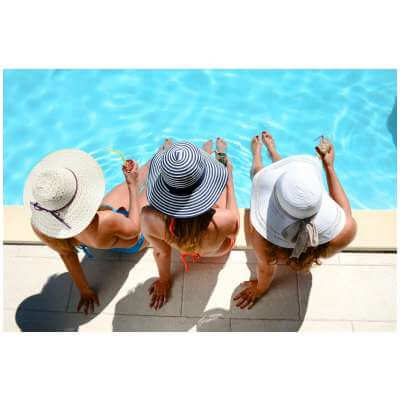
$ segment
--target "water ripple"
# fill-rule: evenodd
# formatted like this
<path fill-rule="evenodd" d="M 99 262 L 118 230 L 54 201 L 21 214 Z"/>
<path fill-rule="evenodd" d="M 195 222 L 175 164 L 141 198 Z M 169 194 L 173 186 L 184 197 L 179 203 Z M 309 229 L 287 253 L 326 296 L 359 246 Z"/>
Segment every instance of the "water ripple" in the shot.
<path fill-rule="evenodd" d="M 392 70 L 5 70 L 4 75 L 4 204 L 21 204 L 24 181 L 31 168 L 43 157 L 50 152 L 64 148 L 79 148 L 88 152 L 97 159 L 105 173 L 107 190 L 123 180 L 119 159 L 108 154 L 105 148 L 119 149 L 142 164 L 152 156 L 166 136 L 176 140 L 189 140 L 200 146 L 208 139 L 223 135 L 229 144 L 228 151 L 233 162 L 236 193 L 240 207 L 248 207 L 251 189 L 249 174 L 252 158 L 250 148 L 251 137 L 265 129 L 273 132 L 280 153 L 284 156 L 302 153 L 313 155 L 316 137 L 323 133 L 331 136 L 336 146 L 338 173 L 354 208 L 382 209 L 396 207 L 396 118 L 397 113 L 396 92 L 396 71 Z M 271 163 L 263 149 L 264 164 Z"/>

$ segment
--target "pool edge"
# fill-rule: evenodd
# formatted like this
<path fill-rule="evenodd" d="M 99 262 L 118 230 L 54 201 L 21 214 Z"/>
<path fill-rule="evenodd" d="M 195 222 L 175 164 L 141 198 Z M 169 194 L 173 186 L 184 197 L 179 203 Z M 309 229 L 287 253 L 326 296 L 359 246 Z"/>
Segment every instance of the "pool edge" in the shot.
<path fill-rule="evenodd" d="M 351 244 L 346 249 L 346 251 L 372 251 L 376 252 L 383 251 L 397 251 L 396 232 L 396 210 L 353 210 L 353 216 L 357 222 L 358 228 L 357 236 Z M 4 206 L 4 228 L 3 245 L 13 245 L 17 244 L 36 245 L 42 244 L 32 230 L 30 224 L 30 210 L 22 206 L 12 205 L 10 206 Z M 240 209 L 241 219 L 241 225 L 238 237 L 234 249 L 241 250 L 250 248 L 247 244 L 243 227 L 244 215 L 246 209 Z"/>

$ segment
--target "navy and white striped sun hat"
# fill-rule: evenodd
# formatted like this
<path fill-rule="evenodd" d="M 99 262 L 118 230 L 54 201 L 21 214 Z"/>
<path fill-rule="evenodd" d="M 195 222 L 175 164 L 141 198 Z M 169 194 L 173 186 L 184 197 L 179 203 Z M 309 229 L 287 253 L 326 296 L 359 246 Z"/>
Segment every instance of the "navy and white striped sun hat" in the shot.
<path fill-rule="evenodd" d="M 193 217 L 203 214 L 215 204 L 226 186 L 228 176 L 227 169 L 219 162 L 203 150 L 188 142 L 176 142 L 165 151 L 159 152 L 151 159 L 148 178 L 147 193 L 149 204 L 162 213 L 178 218 L 186 218 Z"/>

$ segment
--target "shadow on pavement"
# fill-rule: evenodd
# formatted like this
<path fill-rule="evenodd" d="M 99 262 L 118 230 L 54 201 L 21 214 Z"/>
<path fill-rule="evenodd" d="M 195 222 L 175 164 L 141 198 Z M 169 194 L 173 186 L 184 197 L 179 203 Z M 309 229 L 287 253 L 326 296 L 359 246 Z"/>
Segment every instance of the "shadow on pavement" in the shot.
<path fill-rule="evenodd" d="M 290 332 L 295 332 L 300 330 L 306 313 L 310 293 L 312 285 L 312 277 L 311 273 L 303 274 L 293 272 L 290 268 L 285 265 L 279 265 L 274 279 L 267 293 L 255 303 L 251 310 L 237 308 L 236 303 L 233 299 L 243 288 L 240 282 L 232 294 L 230 309 L 231 325 L 233 331 L 250 331 L 254 330 Z M 250 279 L 256 278 L 256 265 L 257 261 L 254 250 L 244 250 L 246 255 L 247 265 L 250 275 Z M 251 246 L 249 235 L 250 229 L 250 222 L 249 209 L 246 209 L 244 215 L 244 228 L 246 243 L 249 249 Z M 251 320 L 258 320 L 252 324 Z M 248 319 L 248 321 L 242 321 L 242 319 Z"/>
<path fill-rule="evenodd" d="M 16 310 L 15 320 L 21 331 L 78 331 L 80 326 L 92 320 L 110 303 L 126 280 L 130 271 L 143 256 L 145 251 L 125 258 L 126 262 L 121 263 L 115 254 L 108 251 L 91 249 L 94 258 L 90 259 L 86 256 L 82 259 L 81 264 L 90 286 L 97 291 L 100 303 L 95 309 L 95 313 L 86 315 L 75 311 L 79 300 L 79 292 L 71 280 L 69 273 L 51 276 L 43 287 L 41 292 L 23 300 Z M 60 289 L 68 285 L 71 289 L 70 300 L 64 310 L 54 311 L 52 305 L 56 300 Z"/>
<path fill-rule="evenodd" d="M 234 264 L 230 266 L 225 265 L 228 260 L 229 254 L 221 258 L 215 258 L 214 262 L 222 266 L 208 266 L 202 270 L 202 263 L 213 264 L 213 258 L 202 259 L 190 268 L 191 280 L 186 280 L 183 293 L 184 301 L 182 307 L 186 307 L 181 314 L 186 316 L 169 315 L 165 313 L 153 313 L 149 307 L 150 297 L 147 291 L 154 278 L 150 279 L 138 286 L 116 304 L 113 322 L 113 331 L 247 331 L 257 330 L 266 331 L 298 331 L 301 327 L 306 313 L 309 296 L 312 285 L 312 277 L 311 273 L 303 274 L 297 274 L 285 266 L 279 266 L 276 276 L 267 294 L 250 310 L 241 310 L 232 299 L 242 288 L 241 281 L 231 294 L 229 309 L 215 308 L 204 311 L 216 286 L 219 273 L 225 268 L 234 268 Z M 256 257 L 253 250 L 245 250 L 250 279 L 255 278 Z M 149 312 L 144 311 L 143 315 L 127 315 L 126 310 L 149 310 Z M 247 244 L 249 245 L 246 225 L 249 219 L 249 210 L 245 210 L 245 232 Z M 255 330 L 252 320 L 257 320 Z"/>
<path fill-rule="evenodd" d="M 199 330 L 208 330 L 217 331 L 226 329 L 220 329 L 220 319 L 208 316 L 208 312 L 204 313 L 204 310 L 217 283 L 219 275 L 230 255 L 228 254 L 221 257 L 204 257 L 194 264 L 190 263 L 190 268 L 187 274 L 192 274 L 198 277 L 197 284 L 192 288 L 187 281 L 185 287 L 188 292 L 186 297 L 184 291 L 182 294 L 186 300 L 181 306 L 191 303 L 190 308 L 193 312 L 193 316 L 179 316 L 166 312 L 168 303 L 159 310 L 155 312 L 149 307 L 150 297 L 148 290 L 151 284 L 156 278 L 151 278 L 139 285 L 125 296 L 116 304 L 113 322 L 113 331 L 186 331 L 191 330 L 195 327 Z M 176 252 L 174 252 L 173 259 L 174 266 L 173 270 L 179 271 L 183 268 Z M 139 310 L 144 314 L 140 315 L 127 315 L 125 310 Z M 224 310 L 220 309 L 219 314 L 223 314 Z M 218 266 L 210 266 L 210 264 L 218 264 Z M 207 269 L 203 267 L 207 265 Z M 172 298 L 168 300 L 171 302 Z"/>

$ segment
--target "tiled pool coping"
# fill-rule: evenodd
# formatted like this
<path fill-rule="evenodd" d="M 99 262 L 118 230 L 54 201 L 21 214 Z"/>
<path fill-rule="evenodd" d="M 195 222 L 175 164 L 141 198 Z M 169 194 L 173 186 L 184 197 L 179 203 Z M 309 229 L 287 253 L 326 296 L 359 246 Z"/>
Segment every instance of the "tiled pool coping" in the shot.
<path fill-rule="evenodd" d="M 352 212 L 358 224 L 358 232 L 356 238 L 346 250 L 349 251 L 397 251 L 396 238 L 396 210 L 356 210 Z M 42 244 L 32 230 L 30 224 L 30 211 L 23 206 L 4 206 L 4 236 L 3 240 L 4 244 Z M 245 238 L 243 223 L 242 223 L 236 243 L 235 249 L 244 249 L 248 248 Z M 241 223 L 243 220 L 243 216 L 246 212 L 246 209 L 241 209 Z"/>

